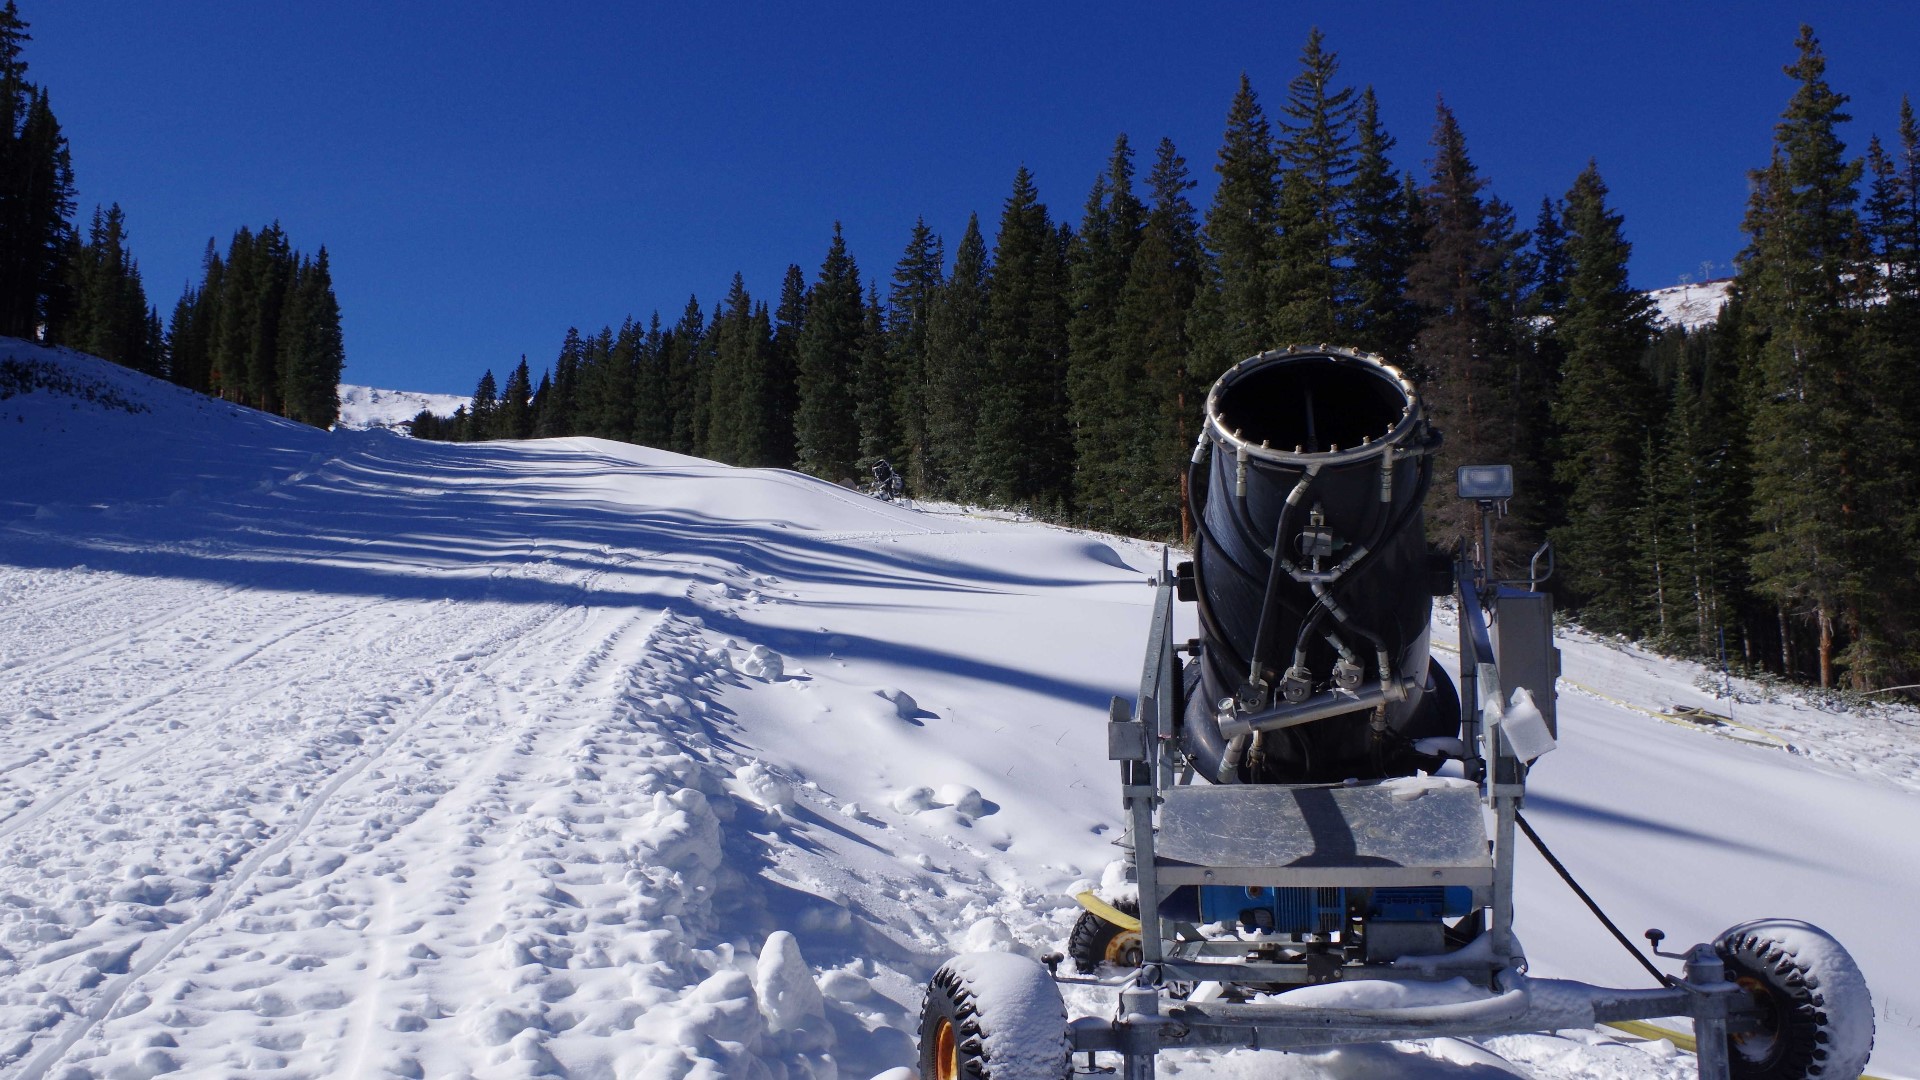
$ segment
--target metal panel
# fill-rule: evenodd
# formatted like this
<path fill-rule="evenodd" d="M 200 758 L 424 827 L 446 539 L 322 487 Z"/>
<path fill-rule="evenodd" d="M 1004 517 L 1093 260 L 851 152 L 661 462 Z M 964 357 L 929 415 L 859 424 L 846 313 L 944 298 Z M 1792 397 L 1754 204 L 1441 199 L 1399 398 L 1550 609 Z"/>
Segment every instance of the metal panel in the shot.
<path fill-rule="evenodd" d="M 1497 593 L 1495 616 L 1491 630 L 1502 685 L 1508 695 L 1517 687 L 1527 688 L 1547 723 L 1549 732 L 1557 737 L 1557 711 L 1555 707 L 1555 682 L 1560 672 L 1560 653 L 1553 643 L 1551 594 L 1501 587 Z"/>
<path fill-rule="evenodd" d="M 1411 778 L 1350 785 L 1232 785 L 1177 787 L 1164 791 L 1157 845 L 1159 865 L 1179 864 L 1205 868 L 1285 868 L 1306 870 L 1417 869 L 1427 873 L 1403 884 L 1475 884 L 1446 870 L 1488 870 L 1491 866 L 1477 786 L 1465 781 Z M 1242 883 L 1217 877 L 1220 884 Z"/>

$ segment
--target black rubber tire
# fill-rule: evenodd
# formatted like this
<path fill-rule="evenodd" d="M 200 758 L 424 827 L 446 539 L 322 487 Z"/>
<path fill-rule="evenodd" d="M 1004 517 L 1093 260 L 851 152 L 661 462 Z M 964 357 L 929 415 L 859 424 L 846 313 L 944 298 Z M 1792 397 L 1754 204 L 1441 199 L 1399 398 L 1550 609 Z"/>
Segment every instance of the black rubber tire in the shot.
<path fill-rule="evenodd" d="M 1081 974 L 1093 973 L 1102 963 L 1111 963 L 1121 967 L 1138 967 L 1140 963 L 1140 941 L 1138 932 L 1128 931 L 1111 923 L 1090 911 L 1083 911 L 1073 925 L 1067 942 L 1066 953 Z M 1139 912 L 1138 900 L 1124 899 L 1112 903 L 1115 908 L 1125 914 L 1137 917 Z"/>
<path fill-rule="evenodd" d="M 959 956 L 942 965 L 930 980 L 920 1020 L 919 1069 L 922 1080 L 1062 1080 L 1071 1074 L 1066 1010 L 1057 986 L 1039 962 L 1010 953 L 984 953 Z"/>
<path fill-rule="evenodd" d="M 1762 1008 L 1764 1031 L 1729 1037 L 1731 1075 L 1739 1080 L 1853 1080 L 1863 1073 L 1873 1046 L 1873 1008 L 1869 992 L 1855 962 L 1836 941 L 1819 929 L 1795 920 L 1760 920 L 1730 928 L 1714 945 L 1727 970 L 1727 978 L 1748 989 Z"/>

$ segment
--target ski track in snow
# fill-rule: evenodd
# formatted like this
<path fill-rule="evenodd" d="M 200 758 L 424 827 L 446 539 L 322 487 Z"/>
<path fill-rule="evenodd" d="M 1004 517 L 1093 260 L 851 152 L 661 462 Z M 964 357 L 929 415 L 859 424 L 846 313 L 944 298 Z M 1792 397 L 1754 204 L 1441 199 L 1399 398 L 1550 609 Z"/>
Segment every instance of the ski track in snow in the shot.
<path fill-rule="evenodd" d="M 1077 910 L 1068 896 L 1110 873 L 1119 799 L 1103 739 L 1106 696 L 1133 693 L 1158 548 L 1069 530 L 890 507 L 821 481 L 587 440 L 452 447 L 363 432 L 320 433 L 193 399 L 94 361 L 15 345 L 152 404 L 150 414 L 83 413 L 26 395 L 0 404 L 0 450 L 29 463 L 0 510 L 0 1078 L 259 1077 L 870 1077 L 911 1063 L 921 985 L 955 951 L 1057 949 Z M 1880 1076 L 1914 1075 L 1920 1055 L 1912 945 L 1896 899 L 1920 886 L 1920 841 L 1909 835 L 1920 778 L 1909 713 L 1838 717 L 1790 700 L 1738 704 L 1740 718 L 1793 741 L 1795 753 L 1685 730 L 1646 716 L 1682 703 L 1726 710 L 1685 666 L 1577 635 L 1564 639 L 1568 678 L 1607 694 L 1562 693 L 1562 749 L 1542 761 L 1528 813 L 1622 923 L 1660 924 L 1688 942 L 1755 914 L 1806 914 L 1852 942 L 1880 1003 Z M 1161 1074 L 1211 1077 L 1660 1080 L 1692 1075 L 1692 1058 L 1663 1043 L 1592 1031 L 1357 1047 L 1316 1053 L 1167 1054 Z M 1519 926 L 1541 973 L 1638 986 L 1642 977 L 1543 867 L 1522 857 Z M 1109 1012 L 1111 994 L 1069 986 L 1075 1014 Z M 24 454 L 82 454 L 96 464 L 39 471 Z"/>

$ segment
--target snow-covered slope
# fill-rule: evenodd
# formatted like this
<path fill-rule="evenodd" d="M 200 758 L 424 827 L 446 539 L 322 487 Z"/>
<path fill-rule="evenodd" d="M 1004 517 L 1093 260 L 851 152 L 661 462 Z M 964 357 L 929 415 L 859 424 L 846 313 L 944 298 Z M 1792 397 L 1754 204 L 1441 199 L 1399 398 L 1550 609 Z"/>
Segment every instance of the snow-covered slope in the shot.
<path fill-rule="evenodd" d="M 1651 290 L 1645 294 L 1655 305 L 1657 321 L 1664 326 L 1676 326 L 1691 331 L 1713 324 L 1718 318 L 1729 297 L 1733 279 L 1724 278 Z"/>
<path fill-rule="evenodd" d="M 449 417 L 459 408 L 469 403 L 469 399 L 457 395 L 391 390 L 341 383 L 338 388 L 340 411 L 337 427 L 358 430 L 373 428 L 400 429 L 424 410 L 441 417 Z"/>
<path fill-rule="evenodd" d="M 1109 871 L 1118 806 L 1103 724 L 1108 699 L 1136 682 L 1157 550 L 1063 530 L 896 508 L 790 472 L 747 470 L 596 440 L 439 445 L 374 431 L 321 432 L 187 394 L 97 361 L 0 341 L 33 384 L 0 407 L 0 1027 L 0 1077 L 153 1076 L 872 1076 L 910 1063 L 921 981 L 955 950 L 1057 948 L 1075 911 L 1067 895 Z M 1850 943 L 1878 997 L 1877 1076 L 1920 1075 L 1920 952 L 1906 912 L 1920 885 L 1920 791 L 1911 714 L 1837 719 L 1790 700 L 1735 705 L 1736 720 L 1794 744 L 1798 752 L 1688 729 L 1647 715 L 1675 704 L 1714 704 L 1689 668 L 1575 636 L 1567 640 L 1560 749 L 1539 763 L 1528 814 L 1593 893 L 1629 928 L 1657 925 L 1687 943 L 1759 914 L 1808 917 Z M 1285 1055 L 1249 1052 L 1169 1063 L 1203 1076 L 1680 1077 L 1692 1066 L 1668 1046 L 1594 1032 Z M 1520 928 L 1537 972 L 1643 985 L 1641 975 L 1544 866 L 1520 866 Z M 1112 1003 L 1083 991 L 1069 1005 L 1103 1013 Z"/>

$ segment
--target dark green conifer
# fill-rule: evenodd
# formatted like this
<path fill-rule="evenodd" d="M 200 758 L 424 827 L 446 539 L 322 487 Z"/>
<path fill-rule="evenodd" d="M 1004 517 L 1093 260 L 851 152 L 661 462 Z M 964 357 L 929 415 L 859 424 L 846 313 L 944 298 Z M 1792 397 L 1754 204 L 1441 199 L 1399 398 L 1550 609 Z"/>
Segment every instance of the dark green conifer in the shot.
<path fill-rule="evenodd" d="M 1221 179 L 1205 221 L 1203 240 L 1209 256 L 1208 280 L 1195 311 L 1191 335 L 1197 353 L 1192 369 L 1209 380 L 1230 365 L 1275 345 L 1271 332 L 1271 258 L 1278 218 L 1278 166 L 1271 129 L 1244 72 L 1228 114 L 1226 133 L 1215 168 Z"/>
<path fill-rule="evenodd" d="M 1354 290 L 1349 280 L 1349 224 L 1352 214 L 1348 189 L 1357 168 L 1353 88 L 1333 89 L 1338 67 L 1337 55 L 1323 47 L 1323 34 L 1314 27 L 1303 50 L 1300 71 L 1290 83 L 1282 114 L 1277 152 L 1281 173 L 1272 290 L 1271 333 L 1276 342 L 1326 342 L 1336 337 L 1342 311 Z"/>
<path fill-rule="evenodd" d="M 466 413 L 467 429 L 466 438 L 471 441 L 481 441 L 498 437 L 495 422 L 499 409 L 497 384 L 491 369 L 487 369 L 479 381 Z"/>
<path fill-rule="evenodd" d="M 1651 335 L 1651 303 L 1628 283 L 1629 244 L 1625 239 L 1621 216 L 1606 204 L 1607 187 L 1591 162 L 1566 195 L 1564 305 L 1554 316 L 1555 336 L 1565 364 L 1553 416 L 1560 433 L 1553 478 L 1567 491 L 1567 525 L 1553 533 L 1563 577 L 1590 630 L 1636 634 L 1644 631 L 1649 590 L 1640 573 L 1648 539 L 1638 528 L 1645 485 L 1645 450 L 1656 414 L 1654 387 L 1642 363 Z"/>
<path fill-rule="evenodd" d="M 1039 507 L 1062 505 L 1070 494 L 1072 446 L 1065 415 L 1065 367 L 1067 336 L 1065 253 L 1061 236 L 1054 228 L 1029 171 L 1023 166 L 1016 173 L 1012 191 L 1005 202 L 995 247 L 986 318 L 986 353 L 972 469 L 986 496 L 1006 504 Z"/>
<path fill-rule="evenodd" d="M 932 311 L 944 280 L 944 248 L 941 240 L 920 217 L 916 222 L 907 246 L 895 268 L 889 298 L 887 324 L 888 348 L 894 372 L 894 404 L 900 423 L 903 446 L 897 465 L 911 490 L 922 493 L 928 489 L 927 467 L 929 434 L 929 325 Z"/>
<path fill-rule="evenodd" d="M 1857 356 L 1863 290 L 1871 283 L 1855 206 L 1862 164 L 1847 158 L 1837 127 L 1851 118 L 1842 110 L 1847 99 L 1826 83 L 1824 55 L 1811 29 L 1803 26 L 1796 44 L 1799 58 L 1785 69 L 1798 86 L 1775 131 L 1773 162 L 1755 175 L 1745 226 L 1751 240 L 1742 256 L 1737 288 L 1749 306 L 1752 333 L 1746 352 L 1752 389 L 1753 486 L 1757 532 L 1752 565 L 1757 587 L 1786 613 L 1810 612 L 1816 673 L 1822 686 L 1832 686 L 1843 669 L 1857 688 L 1868 688 L 1885 673 L 1887 658 L 1867 619 L 1876 546 L 1887 539 L 1870 513 L 1880 452 L 1860 423 L 1870 413 Z"/>
<path fill-rule="evenodd" d="M 1408 182 L 1397 175 L 1389 156 L 1396 142 L 1380 124 L 1376 97 L 1371 87 L 1364 90 L 1359 104 L 1353 177 L 1347 186 L 1349 283 L 1347 300 L 1336 316 L 1339 340 L 1383 355 L 1397 363 L 1405 361 L 1418 327 L 1419 313 L 1406 296 L 1408 268 L 1417 246 L 1418 232 L 1411 213 L 1418 196 L 1410 198 Z"/>
<path fill-rule="evenodd" d="M 970 218 L 956 251 L 953 274 L 940 289 L 928 316 L 926 387 L 927 413 L 927 444 L 924 489 L 936 498 L 977 499 L 982 491 L 971 469 L 982 382 L 986 368 L 986 320 L 989 304 L 988 281 L 991 265 L 976 214 Z"/>
<path fill-rule="evenodd" d="M 829 250 L 807 299 L 805 320 L 798 342 L 798 398 L 795 433 L 799 469 L 834 482 L 853 479 L 860 450 L 860 430 L 854 407 L 853 382 L 862 347 L 865 319 L 858 269 L 845 244 L 840 225 L 836 222 Z"/>
<path fill-rule="evenodd" d="M 500 405 L 496 423 L 499 437 L 510 439 L 527 439 L 533 435 L 533 392 L 528 365 L 524 354 L 507 379 L 501 391 Z"/>

